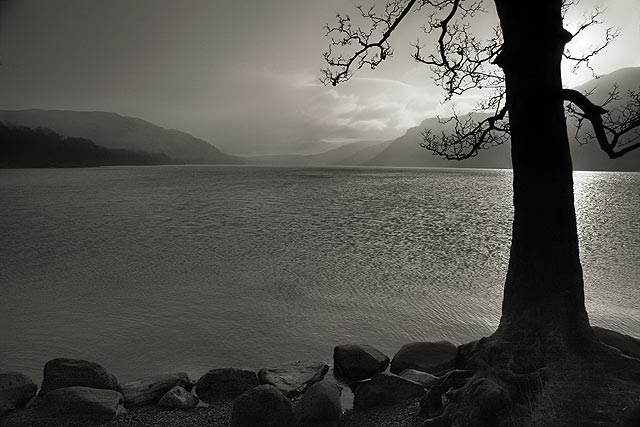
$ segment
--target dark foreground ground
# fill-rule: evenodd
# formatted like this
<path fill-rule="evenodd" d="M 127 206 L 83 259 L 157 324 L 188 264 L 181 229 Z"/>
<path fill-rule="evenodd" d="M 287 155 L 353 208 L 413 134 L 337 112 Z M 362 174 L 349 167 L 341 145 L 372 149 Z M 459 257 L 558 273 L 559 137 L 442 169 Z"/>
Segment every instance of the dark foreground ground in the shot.
<path fill-rule="evenodd" d="M 227 400 L 215 406 L 197 408 L 187 412 L 159 409 L 153 406 L 132 410 L 127 414 L 107 423 L 89 423 L 85 420 L 71 421 L 67 419 L 59 420 L 48 418 L 38 418 L 29 410 L 16 411 L 0 422 L 3 427 L 16 427 L 20 426 L 31 427 L 69 427 L 100 426 L 109 427 L 132 426 L 174 427 L 219 427 L 229 426 L 232 400 Z M 417 416 L 419 408 L 419 399 L 404 404 L 365 411 L 347 411 L 341 419 L 340 426 L 351 427 L 410 427 L 419 426 L 425 421 Z"/>

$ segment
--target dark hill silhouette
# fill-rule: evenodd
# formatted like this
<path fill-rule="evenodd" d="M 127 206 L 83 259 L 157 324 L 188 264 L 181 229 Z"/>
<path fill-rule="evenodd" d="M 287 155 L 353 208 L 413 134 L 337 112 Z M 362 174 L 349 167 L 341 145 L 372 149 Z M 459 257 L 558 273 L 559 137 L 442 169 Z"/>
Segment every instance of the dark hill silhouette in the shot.
<path fill-rule="evenodd" d="M 128 117 L 108 112 L 81 112 L 73 111 L 32 109 L 16 111 L 0 111 L 0 121 L 9 124 L 15 124 L 32 128 L 48 128 L 61 135 L 88 139 L 99 145 L 107 148 L 135 150 L 156 153 L 162 153 L 180 163 L 197 164 L 239 164 L 243 163 L 241 158 L 225 154 L 210 144 L 187 133 L 176 130 L 163 128 L 138 118 Z"/>
<path fill-rule="evenodd" d="M 25 127 L 12 125 L 7 126 L 0 122 L 0 167 L 5 168 L 75 167 L 85 167 L 115 165 L 136 165 L 175 164 L 175 161 L 160 153 L 150 153 L 120 149 L 111 149 L 99 146 L 88 140 L 81 138 L 63 137 L 48 129 L 30 129 Z"/>

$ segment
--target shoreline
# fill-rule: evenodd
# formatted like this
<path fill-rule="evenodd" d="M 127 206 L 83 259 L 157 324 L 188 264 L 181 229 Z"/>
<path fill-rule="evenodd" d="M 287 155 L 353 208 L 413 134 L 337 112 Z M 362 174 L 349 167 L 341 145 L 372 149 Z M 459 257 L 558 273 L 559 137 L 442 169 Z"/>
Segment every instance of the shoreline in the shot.
<path fill-rule="evenodd" d="M 320 414 L 333 411 L 333 425 L 353 427 L 370 425 L 413 426 L 425 421 L 419 417 L 420 401 L 433 386 L 454 372 L 458 347 L 445 341 L 407 343 L 391 358 L 368 345 L 350 344 L 335 346 L 332 366 L 322 361 L 302 361 L 288 362 L 256 371 L 234 368 L 213 368 L 195 381 L 185 373 L 157 374 L 122 384 L 102 366 L 88 361 L 69 359 L 53 359 L 45 364 L 42 384 L 40 388 L 23 374 L 18 382 L 13 377 L 13 389 L 7 386 L 7 371 L 0 371 L 0 426 L 37 425 L 101 425 L 110 426 L 143 425 L 175 426 L 188 425 L 244 425 L 231 420 L 236 414 L 241 397 L 261 388 L 288 403 L 296 426 L 315 425 L 301 421 L 307 413 Z M 640 340 L 608 329 L 593 327 L 599 340 L 631 357 L 640 358 Z M 21 395 L 13 403 L 15 407 L 7 411 L 7 399 L 12 389 Z M 173 407 L 165 402 L 168 394 L 181 394 L 173 402 Z M 188 406 L 181 406 L 186 398 Z"/>

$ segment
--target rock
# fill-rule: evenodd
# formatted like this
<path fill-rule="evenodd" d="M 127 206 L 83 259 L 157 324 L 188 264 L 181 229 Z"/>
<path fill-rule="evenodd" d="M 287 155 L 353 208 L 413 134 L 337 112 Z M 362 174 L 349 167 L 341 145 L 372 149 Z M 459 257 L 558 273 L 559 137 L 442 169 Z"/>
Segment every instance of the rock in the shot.
<path fill-rule="evenodd" d="M 195 408 L 199 402 L 198 398 L 181 386 L 175 386 L 166 393 L 163 396 L 158 402 L 156 406 L 173 409 L 177 409 L 187 411 Z"/>
<path fill-rule="evenodd" d="M 427 391 L 427 394 L 421 399 L 420 404 L 420 416 L 431 419 L 437 417 L 442 413 L 443 405 L 442 395 L 443 393 L 442 389 L 439 385 L 435 385 Z"/>
<path fill-rule="evenodd" d="M 342 412 L 340 393 L 336 383 L 327 379 L 311 385 L 294 408 L 294 412 L 298 426 L 303 427 L 333 427 L 338 425 Z"/>
<path fill-rule="evenodd" d="M 420 406 L 420 415 L 427 418 L 437 417 L 442 414 L 444 406 L 448 404 L 453 393 L 457 390 L 465 386 L 467 382 L 473 373 L 468 370 L 453 370 L 438 378 L 438 382 L 432 385 L 425 396 L 421 399 Z"/>
<path fill-rule="evenodd" d="M 472 377 L 458 390 L 451 389 L 444 394 L 443 398 L 444 408 L 443 417 L 450 422 L 446 425 L 460 425 L 471 419 L 474 420 L 474 425 L 485 427 L 499 426 L 505 415 L 511 419 L 512 399 L 507 389 L 490 379 L 483 377 Z M 446 404 L 454 400 L 456 404 Z"/>
<path fill-rule="evenodd" d="M 115 390 L 118 383 L 116 377 L 99 364 L 83 360 L 61 358 L 57 358 L 47 362 L 44 368 L 43 383 L 39 395 L 42 396 L 55 389 L 75 386 L 79 386 L 100 389 Z"/>
<path fill-rule="evenodd" d="M 182 372 L 178 373 L 167 373 L 154 375 L 141 378 L 125 384 L 121 386 L 122 393 L 127 407 L 134 407 L 157 403 L 162 396 L 175 386 L 182 386 L 188 384 L 190 381 L 187 374 Z"/>
<path fill-rule="evenodd" d="M 439 382 L 439 378 L 431 374 L 413 369 L 406 369 L 400 373 L 400 376 L 407 379 L 418 383 L 422 385 L 426 389 L 428 389 Z"/>
<path fill-rule="evenodd" d="M 410 399 L 423 396 L 426 391 L 422 385 L 394 374 L 381 373 L 375 375 L 372 379 L 358 384 L 354 391 L 354 409 L 365 409 L 404 402 Z"/>
<path fill-rule="evenodd" d="M 348 345 L 340 345 L 335 347 L 333 356 L 334 364 L 334 371 L 337 376 L 344 379 L 361 380 L 370 378 L 377 373 L 384 371 L 389 365 L 390 359 L 385 355 L 376 349 L 368 345 L 346 344 Z"/>
<path fill-rule="evenodd" d="M 111 390 L 91 388 L 79 386 L 73 386 L 71 387 L 59 388 L 45 394 L 39 407 L 39 411 L 44 411 L 50 414 L 67 418 L 89 418 L 99 420 L 111 420 L 122 414 L 127 413 L 123 405 L 124 401 L 121 393 Z"/>
<path fill-rule="evenodd" d="M 182 386 L 185 390 L 190 392 L 193 391 L 193 390 L 197 383 L 196 381 L 190 378 L 188 378 L 184 383 Z"/>
<path fill-rule="evenodd" d="M 628 356 L 640 359 L 640 340 L 636 338 L 603 328 L 595 326 L 592 329 L 597 338 L 601 340 L 603 343 L 616 348 Z"/>
<path fill-rule="evenodd" d="M 208 403 L 214 403 L 217 399 L 224 398 L 234 398 L 247 391 L 259 385 L 258 378 L 254 371 L 245 370 L 233 368 L 221 368 L 219 369 L 213 369 L 204 374 L 197 382 L 196 391 L 199 398 Z"/>
<path fill-rule="evenodd" d="M 296 361 L 274 367 L 261 369 L 258 373 L 258 379 L 261 384 L 266 384 L 273 385 L 288 397 L 297 395 L 303 393 L 308 387 L 317 382 L 322 380 L 330 367 L 322 361 Z"/>
<path fill-rule="evenodd" d="M 31 399 L 36 395 L 37 387 L 35 383 L 29 378 L 21 373 L 8 371 L 0 371 L 0 417 L 13 410 L 21 408 Z"/>
<path fill-rule="evenodd" d="M 270 385 L 261 385 L 250 390 L 242 394 L 234 401 L 231 413 L 230 427 L 291 427 L 295 426 L 295 419 L 291 402 L 276 388 Z"/>
<path fill-rule="evenodd" d="M 391 363 L 391 373 L 398 374 L 407 369 L 412 369 L 437 375 L 447 370 L 453 369 L 457 352 L 457 347 L 451 343 L 443 341 L 437 342 L 415 342 L 404 345 L 394 357 Z"/>
<path fill-rule="evenodd" d="M 465 385 L 466 381 L 473 375 L 473 372 L 469 370 L 461 370 L 457 369 L 451 371 L 440 377 L 440 384 L 444 390 L 452 389 L 450 388 L 456 389 L 460 388 Z"/>

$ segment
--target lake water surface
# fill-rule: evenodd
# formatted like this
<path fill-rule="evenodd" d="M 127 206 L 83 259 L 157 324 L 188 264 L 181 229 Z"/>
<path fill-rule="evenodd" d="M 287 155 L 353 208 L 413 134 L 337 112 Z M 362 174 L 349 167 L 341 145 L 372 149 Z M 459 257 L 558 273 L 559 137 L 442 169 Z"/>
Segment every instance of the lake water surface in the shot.
<path fill-rule="evenodd" d="M 44 363 L 54 357 L 83 358 L 101 363 L 124 381 L 161 371 L 184 370 L 196 377 L 213 367 L 234 366 L 257 368 L 294 359 L 319 358 L 330 362 L 333 345 L 350 342 L 371 343 L 390 356 L 408 341 L 446 339 L 459 344 L 491 333 L 498 324 L 509 249 L 512 212 L 511 171 L 464 171 L 413 169 L 215 167 L 166 167 L 0 170 L 0 367 L 24 372 L 39 381 Z M 592 322 L 640 337 L 640 173 L 575 173 L 575 190 L 588 309 Z"/>

